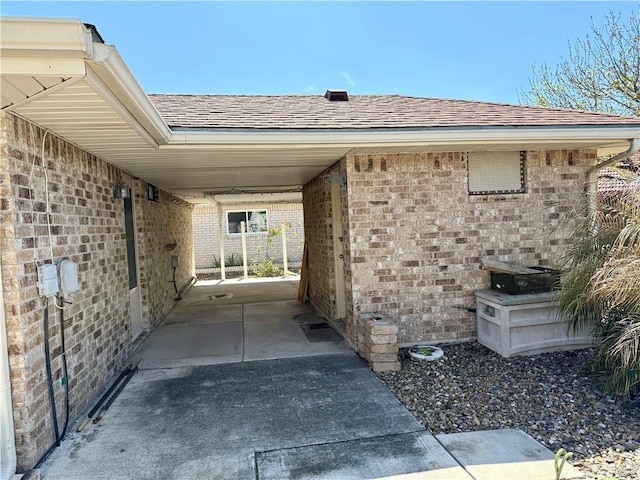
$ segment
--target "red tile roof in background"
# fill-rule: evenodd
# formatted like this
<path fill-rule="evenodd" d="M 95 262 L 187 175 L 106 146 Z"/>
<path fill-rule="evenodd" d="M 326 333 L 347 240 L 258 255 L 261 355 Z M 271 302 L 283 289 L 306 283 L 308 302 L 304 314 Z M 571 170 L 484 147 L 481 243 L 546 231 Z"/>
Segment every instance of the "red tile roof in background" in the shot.
<path fill-rule="evenodd" d="M 631 156 L 628 162 L 623 162 L 623 165 L 615 169 L 610 167 L 606 167 L 598 171 L 598 192 L 603 195 L 614 195 L 625 191 L 631 182 L 636 182 L 640 181 L 640 154 L 638 153 Z"/>

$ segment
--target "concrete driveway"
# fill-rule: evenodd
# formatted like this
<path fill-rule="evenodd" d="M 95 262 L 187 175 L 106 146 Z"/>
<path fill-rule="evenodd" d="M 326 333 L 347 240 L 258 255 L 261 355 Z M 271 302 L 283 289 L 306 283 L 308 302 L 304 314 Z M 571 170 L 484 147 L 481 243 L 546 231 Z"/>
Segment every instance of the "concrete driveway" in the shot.
<path fill-rule="evenodd" d="M 141 368 L 97 424 L 90 423 L 81 433 L 73 431 L 40 469 L 44 480 L 134 479 L 325 480 L 391 478 L 398 480 L 428 479 L 551 478 L 550 452 L 518 430 L 496 432 L 493 437 L 473 432 L 466 437 L 442 435 L 437 438 L 428 433 L 372 373 L 364 362 L 328 329 L 309 305 L 298 304 L 295 299 L 296 282 L 264 283 L 230 282 L 196 285 L 140 347 L 132 360 L 143 360 Z M 543 476 L 526 476 L 544 463 Z M 514 477 L 500 476 L 500 471 L 513 475 L 515 470 L 528 473 Z"/>

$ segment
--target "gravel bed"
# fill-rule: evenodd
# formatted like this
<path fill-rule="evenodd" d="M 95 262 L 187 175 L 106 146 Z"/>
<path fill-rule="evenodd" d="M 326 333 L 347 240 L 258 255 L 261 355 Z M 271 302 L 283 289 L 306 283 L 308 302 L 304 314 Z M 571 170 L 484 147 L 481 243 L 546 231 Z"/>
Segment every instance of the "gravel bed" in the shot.
<path fill-rule="evenodd" d="M 442 345 L 446 356 L 436 361 L 415 360 L 408 356 L 405 349 L 401 350 L 402 367 L 400 372 L 378 373 L 379 377 L 396 396 L 417 418 L 424 426 L 434 434 L 506 428 L 520 428 L 555 453 L 560 447 L 575 453 L 570 462 L 589 478 L 600 480 L 640 480 L 640 406 L 637 402 L 625 403 L 600 391 L 597 382 L 585 368 L 594 353 L 591 349 L 577 351 L 551 353 L 506 359 L 475 342 Z"/>

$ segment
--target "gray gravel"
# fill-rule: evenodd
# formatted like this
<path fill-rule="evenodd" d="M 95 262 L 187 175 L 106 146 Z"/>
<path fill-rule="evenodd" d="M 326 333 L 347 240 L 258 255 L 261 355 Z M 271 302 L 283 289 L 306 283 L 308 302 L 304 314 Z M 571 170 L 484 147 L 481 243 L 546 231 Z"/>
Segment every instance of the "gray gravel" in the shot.
<path fill-rule="evenodd" d="M 506 359 L 475 342 L 442 345 L 446 355 L 438 361 L 419 361 L 406 356 L 406 350 L 401 350 L 402 368 L 400 372 L 378 373 L 379 377 L 405 406 L 434 434 L 505 428 L 520 428 L 555 453 L 560 447 L 575 453 L 570 462 L 590 478 L 600 480 L 640 480 L 640 405 L 623 402 L 600 391 L 596 380 L 585 369 L 594 352 L 590 349 L 577 351 L 551 353 Z"/>

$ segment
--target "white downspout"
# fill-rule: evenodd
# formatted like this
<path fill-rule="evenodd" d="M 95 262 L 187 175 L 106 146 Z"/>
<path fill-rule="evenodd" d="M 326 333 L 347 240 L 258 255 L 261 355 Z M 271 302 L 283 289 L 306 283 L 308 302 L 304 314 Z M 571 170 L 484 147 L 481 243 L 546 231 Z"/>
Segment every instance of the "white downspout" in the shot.
<path fill-rule="evenodd" d="M 6 332 L 6 326 L 4 304 L 4 299 L 2 285 L 2 276 L 0 271 L 0 480 L 7 480 L 13 477 L 16 471 L 17 462 L 16 457 L 13 416 L 11 394 L 11 388 L 9 368 L 8 347 Z"/>
<path fill-rule="evenodd" d="M 627 159 L 640 150 L 640 138 L 632 138 L 630 142 L 629 148 L 625 151 L 617 154 L 605 161 L 597 164 L 589 168 L 587 172 L 587 195 L 589 203 L 589 211 L 591 216 L 593 216 L 596 210 L 597 194 L 598 171 L 613 164 Z"/>

